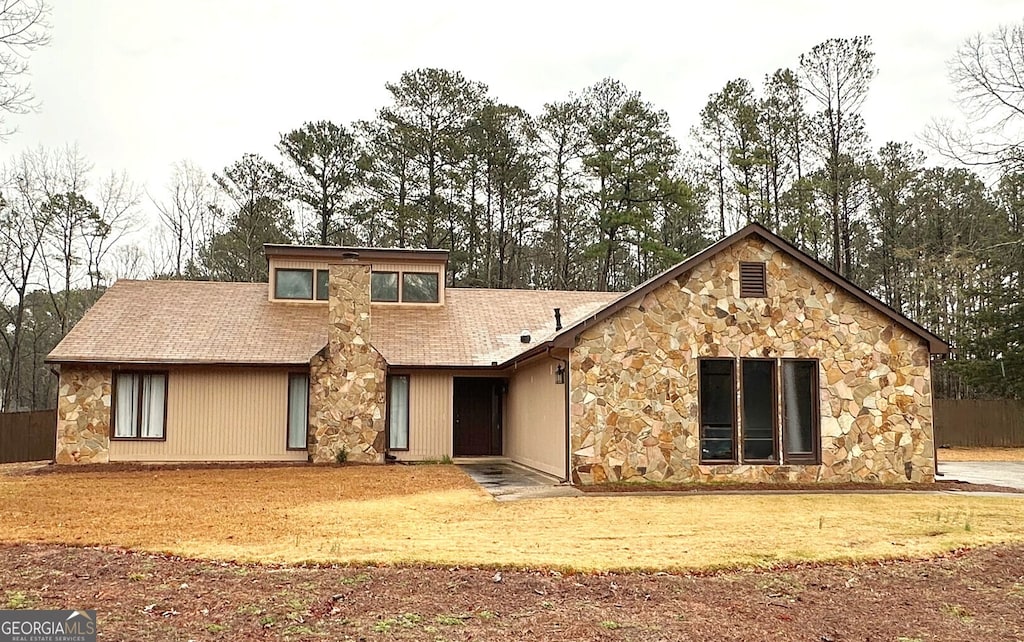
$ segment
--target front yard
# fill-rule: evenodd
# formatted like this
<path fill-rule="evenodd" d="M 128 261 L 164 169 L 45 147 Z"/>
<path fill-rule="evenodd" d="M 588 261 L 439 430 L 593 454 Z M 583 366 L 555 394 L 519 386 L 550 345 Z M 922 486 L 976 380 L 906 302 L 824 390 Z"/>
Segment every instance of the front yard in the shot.
<path fill-rule="evenodd" d="M 925 494 L 807 494 L 646 497 L 642 496 L 561 498 L 496 503 L 454 466 L 285 467 L 68 472 L 0 477 L 0 541 L 109 546 L 206 559 L 283 563 L 410 564 L 461 566 L 551 568 L 565 570 L 684 570 L 783 565 L 802 562 L 921 557 L 972 545 L 1024 541 L 1024 498 Z"/>

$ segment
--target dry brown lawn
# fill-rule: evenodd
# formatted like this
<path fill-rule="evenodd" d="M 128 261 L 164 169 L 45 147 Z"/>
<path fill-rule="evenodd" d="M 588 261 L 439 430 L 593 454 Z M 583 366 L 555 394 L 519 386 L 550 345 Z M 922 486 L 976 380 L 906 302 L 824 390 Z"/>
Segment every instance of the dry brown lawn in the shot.
<path fill-rule="evenodd" d="M 937 494 L 828 494 L 578 497 L 497 503 L 454 466 L 433 466 L 253 468 L 76 472 L 0 477 L 0 542 L 41 542 L 112 546 L 202 558 L 265 562 L 544 567 L 583 570 L 642 569 L 680 570 L 785 564 L 792 562 L 917 557 L 977 544 L 1024 541 L 1024 496 L 997 497 Z"/>
<path fill-rule="evenodd" d="M 940 463 L 944 461 L 950 462 L 971 461 L 1024 461 L 1024 448 L 1006 448 L 996 447 L 978 448 L 956 447 L 954 448 L 941 448 L 937 450 L 937 458 Z"/>

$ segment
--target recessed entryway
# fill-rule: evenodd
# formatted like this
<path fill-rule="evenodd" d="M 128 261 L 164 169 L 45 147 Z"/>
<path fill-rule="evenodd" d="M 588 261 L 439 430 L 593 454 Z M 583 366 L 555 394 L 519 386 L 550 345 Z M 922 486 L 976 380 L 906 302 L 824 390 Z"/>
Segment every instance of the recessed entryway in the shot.
<path fill-rule="evenodd" d="M 455 377 L 453 381 L 453 450 L 455 456 L 496 456 L 502 454 L 502 398 L 506 383 L 504 379 L 484 377 Z"/>

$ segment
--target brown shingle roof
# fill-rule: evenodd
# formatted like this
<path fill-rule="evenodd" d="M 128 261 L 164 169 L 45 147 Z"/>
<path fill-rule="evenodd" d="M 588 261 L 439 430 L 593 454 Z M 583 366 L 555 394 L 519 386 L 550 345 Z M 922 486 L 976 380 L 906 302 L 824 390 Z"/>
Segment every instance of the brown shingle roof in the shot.
<path fill-rule="evenodd" d="M 452 288 L 446 290 L 444 307 L 416 308 L 405 306 L 373 306 L 371 316 L 371 342 L 391 365 L 411 365 L 490 366 L 494 363 L 502 364 L 556 335 L 553 308 L 561 308 L 563 326 L 567 326 L 593 313 L 618 297 L 621 293 L 527 290 L 507 290 Z M 532 341 L 526 345 L 519 340 L 523 330 L 529 331 Z"/>
<path fill-rule="evenodd" d="M 327 304 L 270 303 L 266 284 L 168 281 L 120 281 L 110 288 L 47 358 L 50 362 L 247 364 L 251 365 L 304 364 L 327 343 Z M 565 327 L 593 313 L 620 295 L 615 293 L 471 289 L 447 289 L 444 307 L 373 305 L 371 316 L 371 342 L 392 366 L 490 366 L 493 362 L 504 363 L 555 335 L 553 309 L 560 306 Z M 520 332 L 527 329 L 532 336 L 531 344 L 520 343 Z"/>
<path fill-rule="evenodd" d="M 284 364 L 303 364 L 326 344 L 326 305 L 271 304 L 268 300 L 267 284 L 170 281 L 119 281 L 110 288 L 48 356 L 52 362 Z"/>

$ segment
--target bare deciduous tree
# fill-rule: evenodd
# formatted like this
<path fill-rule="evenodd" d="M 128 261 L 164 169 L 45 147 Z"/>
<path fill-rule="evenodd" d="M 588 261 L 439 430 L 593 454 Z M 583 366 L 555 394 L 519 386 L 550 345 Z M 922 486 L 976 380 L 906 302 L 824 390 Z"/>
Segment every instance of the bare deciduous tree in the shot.
<path fill-rule="evenodd" d="M 157 211 L 161 223 L 166 231 L 167 238 L 161 239 L 162 248 L 167 257 L 164 264 L 156 267 L 157 273 L 171 273 L 178 278 L 195 271 L 199 252 L 213 236 L 211 206 L 215 204 L 215 189 L 206 174 L 197 166 L 188 161 L 180 161 L 173 166 L 172 175 L 165 198 L 159 201 L 150 195 L 149 199 Z"/>
<path fill-rule="evenodd" d="M 1024 171 L 1024 22 L 1013 26 L 1002 26 L 988 34 L 977 34 L 964 41 L 949 64 L 949 74 L 956 92 L 957 102 L 967 122 L 958 125 L 951 121 L 934 122 L 925 133 L 925 140 L 943 155 L 968 165 L 1001 166 L 1008 171 Z"/>
<path fill-rule="evenodd" d="M 48 20 L 50 9 L 45 0 L 0 0 L 0 140 L 14 131 L 5 126 L 3 114 L 19 114 L 29 112 L 34 106 L 34 96 L 26 79 L 28 68 L 28 54 L 35 49 L 48 43 L 50 26 Z"/>

